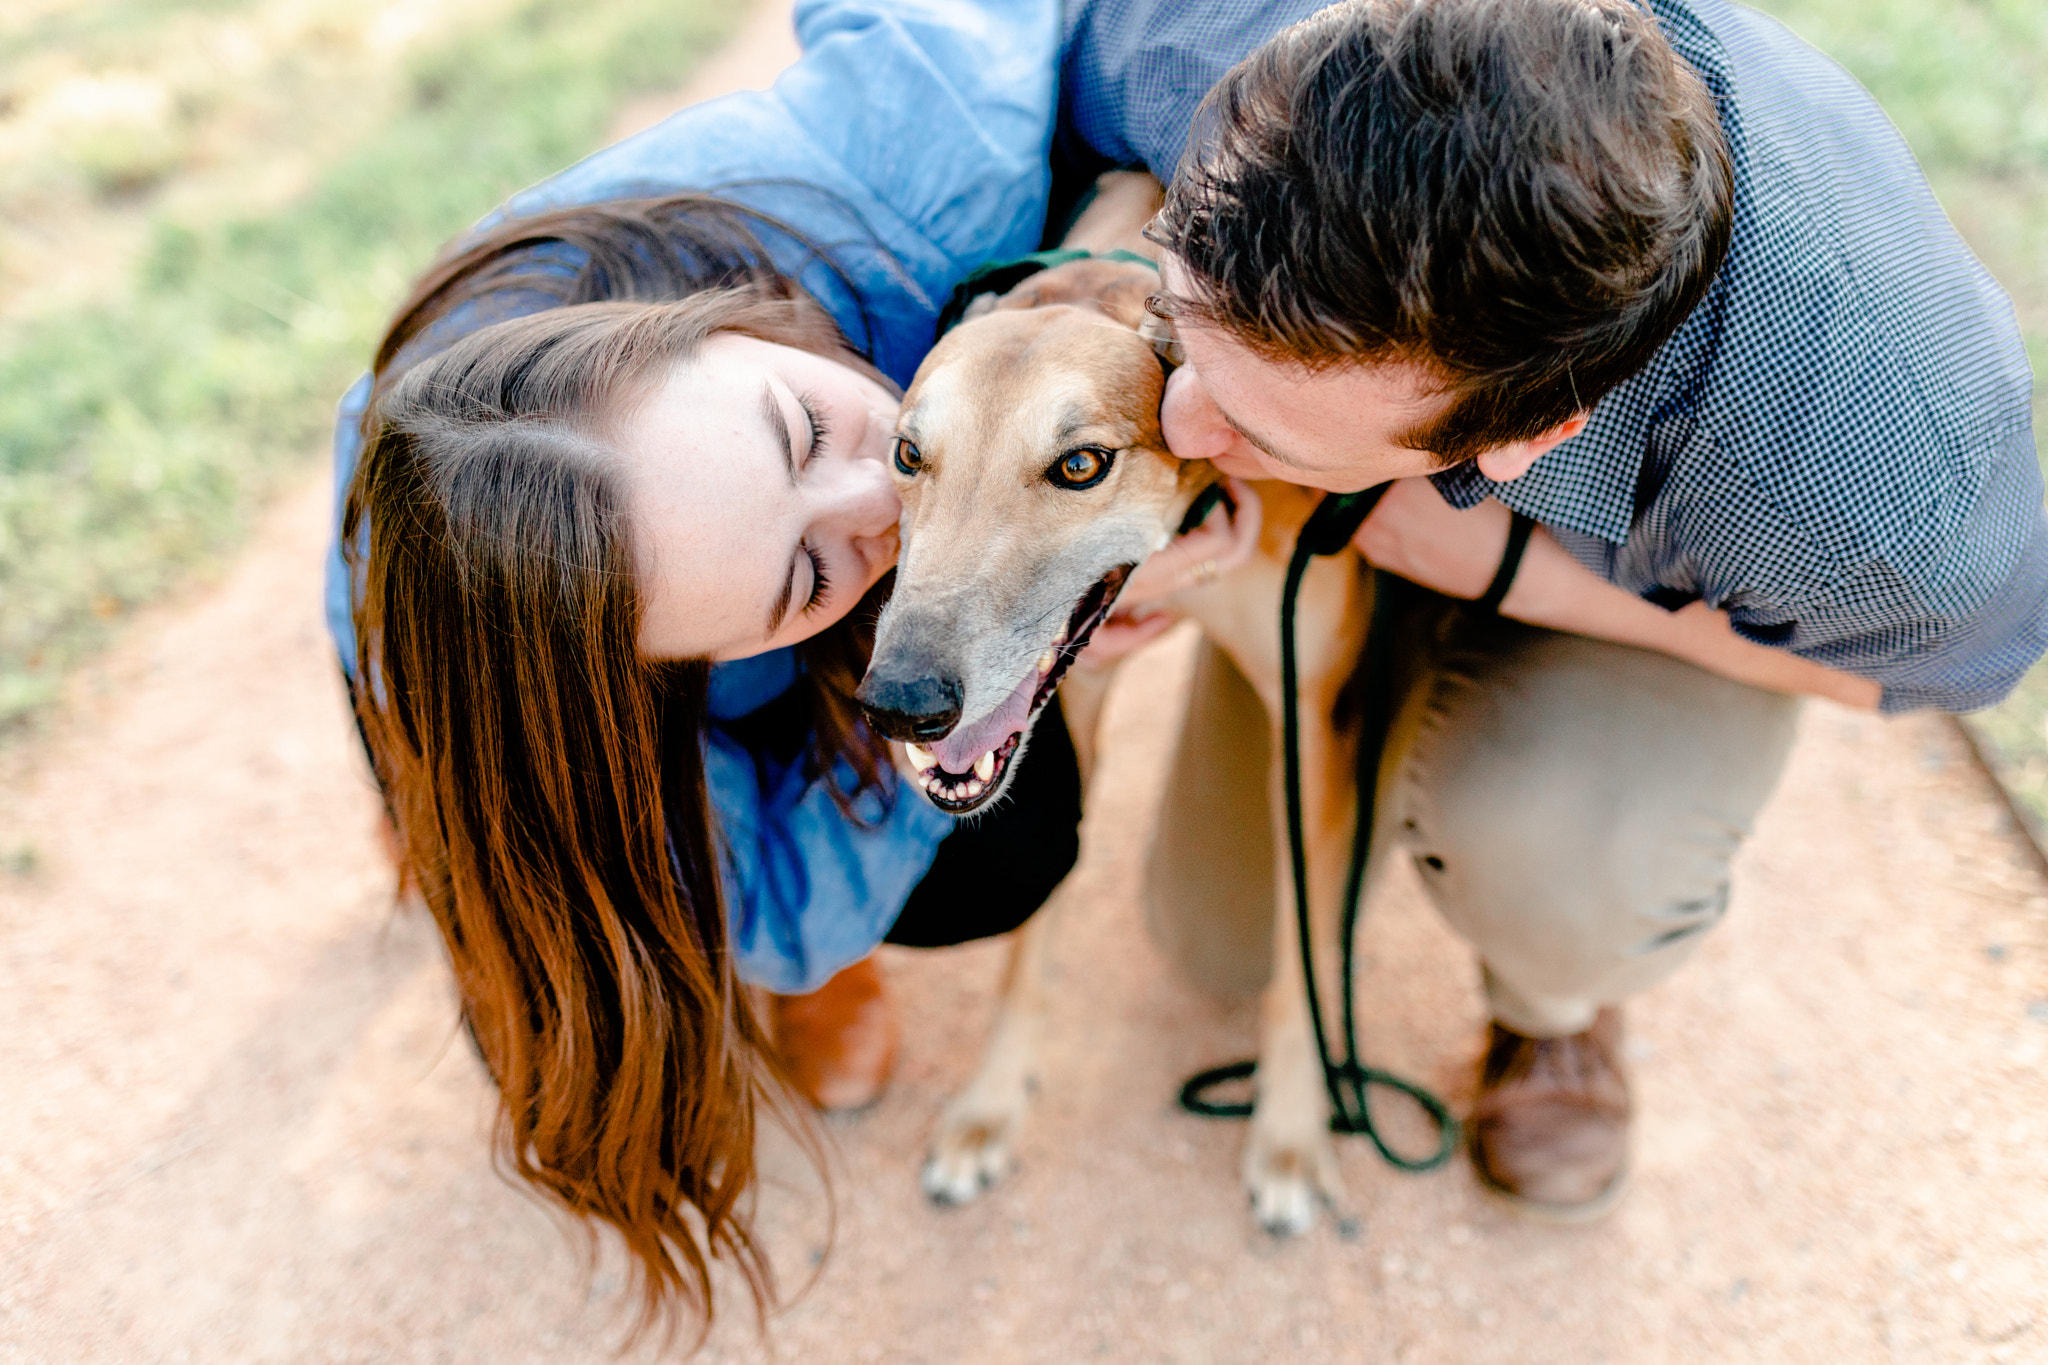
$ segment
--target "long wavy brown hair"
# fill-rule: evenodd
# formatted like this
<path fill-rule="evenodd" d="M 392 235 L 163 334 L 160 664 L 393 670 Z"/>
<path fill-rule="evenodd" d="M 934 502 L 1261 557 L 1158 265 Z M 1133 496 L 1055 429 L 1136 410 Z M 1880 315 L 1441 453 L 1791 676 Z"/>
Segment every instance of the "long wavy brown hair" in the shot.
<path fill-rule="evenodd" d="M 612 421 L 713 334 L 728 330 L 812 351 L 875 374 L 824 310 L 770 262 L 750 214 L 715 198 L 694 195 L 583 208 L 517 221 L 457 246 L 421 279 L 378 351 L 374 395 L 344 516 L 344 548 L 357 584 L 355 692 L 361 726 L 397 830 L 402 877 L 417 885 L 446 942 L 465 1020 L 502 1097 L 496 1140 L 503 1165 L 576 1216 L 616 1230 L 638 1271 L 639 1329 L 713 1311 L 712 1262 L 731 1262 L 763 1312 L 777 1300 L 771 1264 L 750 1230 L 757 1112 L 783 1115 L 816 1156 L 811 1131 L 780 1079 L 727 947 L 717 844 L 702 761 L 709 663 L 647 659 L 636 648 L 641 607 Z M 804 646 L 802 676 L 813 727 L 811 762 L 844 804 L 880 784 L 881 754 L 850 698 L 867 661 L 872 601 Z M 442 342 L 495 310 L 525 313 Z"/>

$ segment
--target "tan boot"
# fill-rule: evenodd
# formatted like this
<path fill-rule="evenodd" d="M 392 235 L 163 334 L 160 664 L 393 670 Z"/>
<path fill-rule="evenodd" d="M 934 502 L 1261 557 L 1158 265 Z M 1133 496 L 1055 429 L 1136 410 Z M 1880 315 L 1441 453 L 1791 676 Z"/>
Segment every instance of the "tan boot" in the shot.
<path fill-rule="evenodd" d="M 822 1111 L 843 1111 L 863 1108 L 879 1098 L 891 1074 L 900 1037 L 900 1026 L 878 962 L 873 955 L 846 968 L 809 995 L 770 996 L 770 1020 L 776 1047 L 798 1092 Z"/>
<path fill-rule="evenodd" d="M 1617 1200 L 1626 1182 L 1630 1099 L 1620 1060 L 1621 1021 L 1618 1009 L 1603 1009 L 1587 1032 L 1557 1038 L 1531 1039 L 1495 1023 L 1470 1124 L 1472 1163 L 1481 1181 L 1525 1213 L 1556 1222 L 1581 1222 L 1605 1213 Z"/>

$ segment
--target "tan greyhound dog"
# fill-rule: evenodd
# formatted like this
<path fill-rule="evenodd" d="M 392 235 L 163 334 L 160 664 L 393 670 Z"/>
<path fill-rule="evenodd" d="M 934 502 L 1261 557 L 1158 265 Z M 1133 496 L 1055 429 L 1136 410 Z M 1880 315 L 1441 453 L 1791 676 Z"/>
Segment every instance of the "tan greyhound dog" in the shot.
<path fill-rule="evenodd" d="M 1145 299 L 1159 287 L 1157 271 L 1139 261 L 1090 259 L 1048 268 L 1004 296 L 978 298 L 919 368 L 903 404 L 894 461 L 904 508 L 896 584 L 859 697 L 879 730 L 904 743 L 905 768 L 939 808 L 963 816 L 1000 796 L 1038 714 L 1058 686 L 1085 782 L 1094 764 L 1096 723 L 1112 669 L 1076 661 L 1135 567 L 1166 545 L 1215 470 L 1168 454 L 1158 420 L 1165 368 L 1150 339 Z M 1264 993 L 1256 1104 L 1242 1170 L 1258 1224 L 1277 1233 L 1298 1233 L 1313 1224 L 1319 1202 L 1338 1193 L 1326 1093 L 1304 995 L 1288 859 L 1277 857 L 1271 979 Z M 1312 563 L 1298 598 L 1303 793 L 1313 931 L 1324 962 L 1334 953 L 1355 806 L 1353 740 L 1335 721 L 1338 699 L 1364 641 L 1368 601 L 1361 561 L 1350 552 Z M 1042 972 L 1060 896 L 1015 932 L 997 1020 L 977 1075 L 943 1112 L 922 1180 L 937 1202 L 967 1201 L 1006 1171 L 1023 1121 L 1046 1003 Z M 1160 604 L 1196 621 L 1256 687 L 1274 727 L 1271 809 L 1281 811 L 1279 603 L 1288 556 L 1319 495 L 1281 483 L 1256 485 L 1263 514 L 1256 553 L 1237 568 L 1176 592 Z M 1159 185 L 1148 175 L 1110 174 L 1065 245 L 1149 251 L 1137 233 L 1159 205 Z"/>

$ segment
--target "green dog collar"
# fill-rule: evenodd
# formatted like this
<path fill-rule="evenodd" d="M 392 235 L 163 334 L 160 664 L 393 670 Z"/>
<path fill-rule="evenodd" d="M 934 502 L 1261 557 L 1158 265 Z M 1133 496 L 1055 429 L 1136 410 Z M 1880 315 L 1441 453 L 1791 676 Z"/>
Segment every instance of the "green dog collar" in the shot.
<path fill-rule="evenodd" d="M 1012 259 L 985 264 L 969 274 L 955 290 L 938 316 L 936 335 L 943 336 L 959 323 L 973 300 L 985 294 L 1005 294 L 1033 275 L 1054 267 L 1082 260 L 1097 259 L 1140 264 L 1157 271 L 1157 263 L 1137 253 L 1121 249 L 1098 253 L 1077 249 L 1051 249 Z"/>

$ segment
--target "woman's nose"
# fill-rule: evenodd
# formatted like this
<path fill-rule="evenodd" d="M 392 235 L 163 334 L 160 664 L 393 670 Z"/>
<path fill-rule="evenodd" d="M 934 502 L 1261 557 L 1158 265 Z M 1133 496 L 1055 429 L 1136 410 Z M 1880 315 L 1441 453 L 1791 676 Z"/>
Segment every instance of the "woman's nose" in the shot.
<path fill-rule="evenodd" d="M 1162 431 L 1171 453 L 1179 458 L 1213 460 L 1242 452 L 1245 441 L 1228 423 L 1201 383 L 1199 376 L 1191 366 L 1183 365 L 1169 376 L 1163 397 L 1160 416 Z"/>
<path fill-rule="evenodd" d="M 829 494 L 834 516 L 850 537 L 870 537 L 882 535 L 896 527 L 901 511 L 900 497 L 886 465 L 879 460 L 862 458 L 843 461 L 835 474 Z"/>

